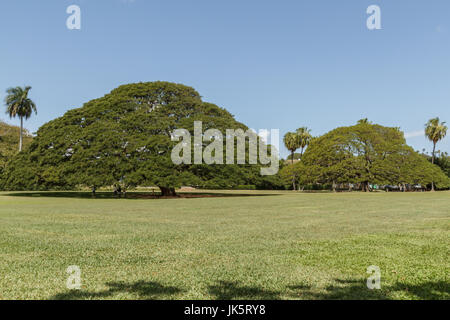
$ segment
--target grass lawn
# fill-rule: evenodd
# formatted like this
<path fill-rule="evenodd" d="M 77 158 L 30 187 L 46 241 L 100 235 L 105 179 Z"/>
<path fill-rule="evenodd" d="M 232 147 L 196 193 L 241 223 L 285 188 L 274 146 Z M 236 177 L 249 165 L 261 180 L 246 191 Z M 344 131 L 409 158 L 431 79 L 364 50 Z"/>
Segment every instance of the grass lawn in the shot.
<path fill-rule="evenodd" d="M 79 197 L 60 197 L 28 194 L 13 196 L 0 193 L 0 299 L 450 299 L 450 192 L 422 193 L 323 193 L 315 194 L 284 192 L 240 192 L 233 193 L 251 193 L 252 196 L 182 199 L 94 199 Z M 82 289 L 69 291 L 66 287 L 66 268 L 71 265 L 80 266 L 82 273 Z M 367 268 L 370 264 L 381 268 L 381 290 L 370 290 L 366 288 Z"/>

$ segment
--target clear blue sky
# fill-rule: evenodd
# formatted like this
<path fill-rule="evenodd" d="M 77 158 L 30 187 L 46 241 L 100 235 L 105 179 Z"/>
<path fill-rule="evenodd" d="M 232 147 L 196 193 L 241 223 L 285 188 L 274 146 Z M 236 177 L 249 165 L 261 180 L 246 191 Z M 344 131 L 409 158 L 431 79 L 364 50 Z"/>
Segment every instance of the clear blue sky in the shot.
<path fill-rule="evenodd" d="M 268 1 L 260 0 L 69 0 L 15 0 L 1 1 L 0 8 L 0 97 L 2 101 L 8 86 L 32 85 L 31 97 L 38 105 L 39 113 L 25 124 L 33 131 L 46 122 L 94 98 L 101 97 L 119 85 L 133 82 L 163 80 L 191 85 L 208 101 L 226 108 L 240 121 L 255 129 L 279 128 L 281 135 L 302 126 L 310 127 L 314 135 L 320 135 L 338 126 L 351 125 L 362 117 L 387 126 L 398 126 L 409 134 L 408 143 L 418 150 L 432 145 L 419 134 L 428 119 L 437 116 L 450 123 L 450 0 L 398 0 L 291 0 Z M 382 30 L 369 31 L 366 27 L 366 8 L 372 4 L 380 5 L 382 14 Z M 79 31 L 66 29 L 66 8 L 72 4 L 80 5 L 82 12 L 82 25 Z M 439 149 L 450 152 L 450 136 L 440 143 Z M 2 111 L 0 118 L 16 125 L 19 120 L 9 120 Z"/>

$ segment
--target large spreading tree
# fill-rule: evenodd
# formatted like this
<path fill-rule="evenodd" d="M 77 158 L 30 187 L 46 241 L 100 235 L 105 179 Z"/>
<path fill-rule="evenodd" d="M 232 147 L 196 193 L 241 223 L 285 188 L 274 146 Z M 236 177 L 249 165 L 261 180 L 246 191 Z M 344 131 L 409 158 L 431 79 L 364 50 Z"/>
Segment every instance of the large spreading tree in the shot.
<path fill-rule="evenodd" d="M 368 121 L 359 121 L 357 125 L 337 128 L 324 135 L 312 140 L 301 161 L 283 175 L 287 177 L 294 173 L 302 183 L 319 184 L 329 184 L 335 186 L 340 183 L 360 184 L 365 192 L 370 190 L 370 184 L 421 184 L 425 185 L 430 184 L 434 181 L 441 187 L 448 187 L 449 180 L 439 167 L 431 164 L 422 156 L 407 145 L 403 133 L 397 128 L 385 127 L 377 124 L 373 124 Z"/>
<path fill-rule="evenodd" d="M 224 109 L 210 103 L 203 102 L 199 94 L 192 88 L 179 84 L 164 82 L 150 82 L 124 85 L 101 98 L 90 101 L 80 108 L 71 110 L 61 117 L 49 122 L 41 127 L 31 145 L 23 152 L 17 155 L 7 168 L 5 187 L 14 190 L 72 188 L 79 186 L 99 187 L 120 184 L 125 188 L 136 186 L 158 186 L 164 195 L 175 195 L 175 188 L 186 185 L 216 188 L 228 188 L 240 185 L 261 185 L 265 187 L 276 182 L 274 177 L 261 177 L 258 165 L 185 164 L 177 165 L 171 161 L 171 151 L 178 142 L 170 140 L 175 129 L 185 129 L 194 135 L 194 121 L 202 121 L 204 131 L 213 127 L 224 133 L 228 129 L 249 129 L 244 125 L 236 121 L 232 115 Z"/>

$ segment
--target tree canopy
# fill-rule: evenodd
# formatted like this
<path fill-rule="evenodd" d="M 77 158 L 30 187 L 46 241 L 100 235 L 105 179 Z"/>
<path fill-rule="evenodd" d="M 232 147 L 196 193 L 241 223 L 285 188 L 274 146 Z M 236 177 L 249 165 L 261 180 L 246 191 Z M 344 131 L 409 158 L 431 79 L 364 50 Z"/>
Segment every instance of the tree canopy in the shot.
<path fill-rule="evenodd" d="M 437 158 L 436 156 L 434 160 L 434 164 L 435 164 L 440 167 L 443 172 L 450 178 L 450 156 L 448 153 L 444 152 L 439 152 Z M 433 160 L 432 156 L 427 156 L 429 155 L 421 154 L 426 158 L 432 163 L 433 163 Z"/>
<path fill-rule="evenodd" d="M 407 145 L 403 133 L 397 128 L 386 127 L 366 121 L 359 121 L 357 125 L 337 128 L 324 135 L 312 140 L 301 161 L 290 168 L 285 167 L 283 174 L 286 178 L 295 173 L 300 182 L 304 184 L 309 183 L 331 184 L 344 183 L 360 183 L 365 191 L 369 191 L 369 184 L 420 184 L 427 185 L 434 181 L 439 186 L 445 188 L 449 186 L 449 178 L 436 166 L 431 164 L 422 156 Z"/>
<path fill-rule="evenodd" d="M 214 128 L 223 132 L 227 129 L 248 129 L 244 124 L 237 122 L 229 112 L 211 103 L 203 102 L 199 94 L 192 88 L 179 84 L 164 82 L 150 82 L 124 85 L 101 98 L 92 100 L 80 108 L 68 111 L 65 115 L 47 123 L 40 128 L 32 144 L 14 159 L 8 167 L 5 188 L 18 190 L 31 189 L 69 188 L 81 185 L 94 187 L 109 186 L 119 182 L 126 188 L 134 186 L 159 186 L 164 194 L 174 195 L 174 188 L 184 185 L 191 185 L 205 187 L 231 187 L 239 185 L 270 185 L 275 182 L 273 177 L 262 177 L 259 173 L 259 165 L 219 165 L 189 164 L 175 165 L 171 160 L 171 152 L 176 142 L 171 141 L 171 134 L 176 129 L 186 129 L 193 135 L 194 121 L 202 121 L 204 130 Z"/>
<path fill-rule="evenodd" d="M 19 136 L 20 128 L 16 126 L 10 125 L 4 122 L 0 121 L 0 180 L 3 173 L 6 168 L 6 164 L 16 155 L 18 150 L 17 146 L 19 143 Z M 24 130 L 24 134 L 23 141 L 25 147 L 29 145 L 32 141 L 32 137 L 30 133 L 26 130 Z"/>

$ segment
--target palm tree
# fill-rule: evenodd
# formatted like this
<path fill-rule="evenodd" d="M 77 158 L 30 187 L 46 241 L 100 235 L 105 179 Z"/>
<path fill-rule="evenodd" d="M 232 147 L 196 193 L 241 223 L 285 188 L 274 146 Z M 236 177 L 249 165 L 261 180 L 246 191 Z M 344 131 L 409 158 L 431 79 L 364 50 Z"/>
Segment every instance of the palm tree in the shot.
<path fill-rule="evenodd" d="M 300 138 L 298 134 L 291 132 L 287 132 L 289 133 L 286 133 L 283 139 L 284 144 L 287 149 L 291 152 L 291 162 L 293 165 L 294 158 L 294 154 L 297 149 L 300 148 Z"/>
<path fill-rule="evenodd" d="M 432 160 L 432 164 L 434 164 L 435 160 L 435 154 L 436 144 L 446 136 L 447 130 L 447 126 L 445 126 L 445 122 L 440 122 L 440 121 L 439 117 L 435 117 L 437 118 L 430 119 L 425 126 L 425 134 L 428 139 L 433 142 Z M 432 183 L 432 191 L 434 191 L 434 183 Z"/>
<path fill-rule="evenodd" d="M 295 163 L 294 162 L 294 154 L 296 150 L 300 147 L 300 137 L 297 133 L 291 132 L 287 132 L 289 133 L 286 133 L 283 139 L 284 144 L 287 149 L 291 152 L 291 164 Z M 295 191 L 296 190 L 295 181 L 295 173 L 293 173 L 292 180 L 293 190 Z"/>
<path fill-rule="evenodd" d="M 303 155 L 304 148 L 308 146 L 312 138 L 311 131 L 311 130 L 306 127 L 302 127 L 298 129 L 297 130 L 296 132 L 299 137 L 300 141 L 299 145 L 301 149 L 301 158 Z"/>
<path fill-rule="evenodd" d="M 22 151 L 23 137 L 23 118 L 28 119 L 31 115 L 33 111 L 37 113 L 36 105 L 32 100 L 28 98 L 28 94 L 32 87 L 28 86 L 23 88 L 19 87 L 11 88 L 7 89 L 7 95 L 5 99 L 6 106 L 7 108 L 6 113 L 12 118 L 18 116 L 21 122 L 20 125 L 20 134 L 19 151 Z"/>

